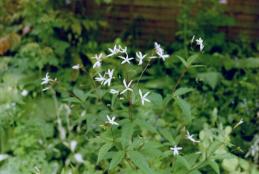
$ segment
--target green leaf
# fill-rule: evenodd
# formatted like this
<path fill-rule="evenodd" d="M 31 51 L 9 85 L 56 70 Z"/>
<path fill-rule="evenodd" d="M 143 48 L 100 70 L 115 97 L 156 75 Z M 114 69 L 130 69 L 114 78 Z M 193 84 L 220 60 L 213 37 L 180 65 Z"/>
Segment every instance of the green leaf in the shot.
<path fill-rule="evenodd" d="M 113 169 L 114 168 L 123 160 L 124 156 L 124 152 L 122 151 L 118 151 L 117 153 L 116 151 L 112 158 L 109 168 L 109 170 Z"/>
<path fill-rule="evenodd" d="M 179 97 L 174 98 L 176 99 L 176 102 L 181 109 L 184 115 L 187 122 L 187 123 L 191 121 L 191 116 L 192 118 L 191 113 L 191 107 L 189 103 Z"/>
<path fill-rule="evenodd" d="M 186 168 L 186 169 L 190 169 L 191 167 L 188 162 L 184 157 L 179 155 L 178 157 L 177 155 L 177 161 L 178 165 L 180 165 Z"/>
<path fill-rule="evenodd" d="M 103 160 L 108 151 L 113 147 L 113 144 L 112 143 L 109 143 L 105 144 L 101 147 L 99 151 L 97 163 L 98 163 L 102 160 Z"/>
<path fill-rule="evenodd" d="M 128 155 L 130 159 L 142 172 L 146 174 L 150 174 L 154 173 L 149 166 L 148 163 L 143 155 L 137 151 L 130 151 L 129 150 Z"/>
<path fill-rule="evenodd" d="M 134 124 L 133 124 L 130 122 L 126 123 L 128 124 L 123 125 L 121 136 L 121 141 L 123 148 L 127 148 L 125 147 L 128 146 L 131 141 L 132 136 L 134 132 Z"/>
<path fill-rule="evenodd" d="M 190 92 L 194 90 L 192 88 L 182 87 L 178 89 L 177 89 L 174 94 L 176 96 L 180 96 Z"/>
<path fill-rule="evenodd" d="M 220 76 L 221 75 L 217 72 L 208 72 L 204 73 L 201 73 L 197 75 L 197 78 L 202 81 L 206 83 L 214 89 L 216 86 L 219 80 Z"/>
<path fill-rule="evenodd" d="M 195 54 L 191 56 L 190 56 L 187 61 L 188 65 L 188 66 L 192 65 L 195 60 L 199 57 L 199 54 Z"/>
<path fill-rule="evenodd" d="M 161 129 L 160 132 L 164 138 L 170 142 L 171 144 L 175 144 L 175 141 L 173 137 L 172 136 L 172 135 L 168 129 Z"/>
<path fill-rule="evenodd" d="M 183 57 L 179 56 L 176 57 L 183 63 L 185 67 L 188 67 L 188 63 L 185 61 Z"/>
<path fill-rule="evenodd" d="M 210 167 L 211 166 L 212 169 L 218 174 L 220 174 L 220 170 L 218 165 L 214 160 L 210 160 L 208 163 Z"/>
<path fill-rule="evenodd" d="M 74 95 L 80 99 L 81 101 L 85 101 L 86 97 L 85 98 L 85 93 L 81 90 L 77 88 L 74 88 L 73 91 Z"/>

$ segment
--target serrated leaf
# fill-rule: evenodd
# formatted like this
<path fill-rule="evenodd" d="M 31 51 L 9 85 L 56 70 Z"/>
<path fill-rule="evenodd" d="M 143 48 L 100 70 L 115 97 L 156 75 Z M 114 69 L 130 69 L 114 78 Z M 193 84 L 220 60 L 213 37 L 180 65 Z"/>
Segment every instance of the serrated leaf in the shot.
<path fill-rule="evenodd" d="M 176 96 L 180 96 L 192 91 L 194 90 L 192 88 L 182 87 L 178 89 L 174 92 L 175 97 Z"/>
<path fill-rule="evenodd" d="M 190 104 L 181 98 L 179 97 L 174 98 L 176 99 L 176 102 L 181 109 L 184 115 L 187 122 L 190 122 L 191 120 L 191 116 L 192 118 L 191 113 L 191 108 Z"/>
<path fill-rule="evenodd" d="M 124 156 L 124 152 L 122 151 L 118 151 L 117 153 L 116 151 L 112 158 L 109 168 L 109 170 L 112 170 L 114 168 L 123 160 Z"/>
<path fill-rule="evenodd" d="M 130 159 L 142 172 L 146 174 L 150 174 L 154 173 L 149 166 L 148 163 L 145 158 L 140 152 L 136 151 L 130 151 L 129 150 L 128 155 Z"/>
<path fill-rule="evenodd" d="M 220 173 L 220 170 L 218 165 L 214 160 L 210 160 L 208 163 L 210 167 L 211 166 L 212 169 L 218 174 Z"/>
<path fill-rule="evenodd" d="M 108 144 L 104 144 L 100 149 L 98 154 L 98 158 L 97 163 L 98 163 L 102 160 L 103 160 L 108 151 L 113 147 L 113 144 L 111 143 L 106 143 Z"/>

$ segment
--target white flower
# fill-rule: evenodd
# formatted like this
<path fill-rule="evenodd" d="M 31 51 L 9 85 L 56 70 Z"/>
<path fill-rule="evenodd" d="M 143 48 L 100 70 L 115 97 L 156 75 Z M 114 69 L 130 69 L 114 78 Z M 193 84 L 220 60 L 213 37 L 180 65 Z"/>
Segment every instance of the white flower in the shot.
<path fill-rule="evenodd" d="M 75 160 L 79 163 L 84 163 L 84 160 L 81 154 L 79 153 L 78 153 L 74 154 L 74 156 Z"/>
<path fill-rule="evenodd" d="M 239 126 L 244 123 L 243 119 L 242 119 L 233 127 L 235 128 Z"/>
<path fill-rule="evenodd" d="M 106 117 L 108 121 L 105 122 L 112 125 L 119 125 L 119 123 L 117 122 L 115 122 L 116 117 L 114 116 L 110 117 L 108 114 Z"/>
<path fill-rule="evenodd" d="M 123 49 L 119 44 L 119 51 L 120 53 L 124 53 L 127 54 L 127 47 L 126 47 Z"/>
<path fill-rule="evenodd" d="M 146 100 L 146 102 L 150 102 L 150 100 L 146 98 L 149 94 L 151 92 L 148 92 L 143 95 L 141 90 L 139 88 L 139 94 L 141 98 L 141 102 L 143 106 Z"/>
<path fill-rule="evenodd" d="M 108 76 L 109 77 L 105 80 L 103 84 L 106 85 L 110 86 L 111 84 L 111 79 L 112 81 L 114 69 L 110 70 L 109 68 L 108 71 L 106 73 Z"/>
<path fill-rule="evenodd" d="M 7 159 L 8 157 L 9 159 L 9 155 L 5 154 L 0 154 L 0 162 Z"/>
<path fill-rule="evenodd" d="M 186 138 L 195 143 L 201 142 L 199 141 L 194 139 L 193 136 L 195 135 L 191 135 L 189 132 L 188 130 L 187 133 Z"/>
<path fill-rule="evenodd" d="M 103 56 L 102 53 L 98 55 L 97 54 L 92 58 L 96 59 L 96 61 L 93 66 L 93 68 L 100 67 L 101 65 L 101 60 Z"/>
<path fill-rule="evenodd" d="M 72 69 L 77 70 L 81 69 L 80 68 L 80 65 L 78 64 L 75 65 L 74 66 L 73 64 Z"/>
<path fill-rule="evenodd" d="M 122 64 L 126 64 L 125 63 L 131 64 L 130 61 L 131 60 L 135 58 L 130 58 L 129 59 L 128 54 L 126 54 L 126 57 L 120 56 L 119 57 L 124 60 L 120 63 Z"/>
<path fill-rule="evenodd" d="M 196 44 L 200 47 L 200 51 L 202 51 L 204 47 L 203 41 L 200 37 L 199 39 L 196 39 Z"/>
<path fill-rule="evenodd" d="M 42 78 L 42 82 L 41 83 L 42 85 L 47 84 L 52 80 L 50 78 L 47 72 L 44 78 Z"/>
<path fill-rule="evenodd" d="M 75 150 L 77 145 L 77 141 L 73 140 L 70 142 L 70 149 L 73 153 Z"/>
<path fill-rule="evenodd" d="M 109 48 L 110 54 L 106 56 L 109 57 L 113 56 L 120 52 L 119 47 L 118 49 L 116 44 L 113 49 Z"/>
<path fill-rule="evenodd" d="M 128 91 L 133 91 L 132 87 L 131 89 L 130 86 L 132 82 L 132 80 L 127 84 L 126 80 L 124 78 L 123 82 L 125 89 L 120 93 L 122 94 Z"/>
<path fill-rule="evenodd" d="M 28 95 L 28 91 L 24 89 L 24 90 L 21 91 L 21 95 L 25 97 Z"/>
<path fill-rule="evenodd" d="M 143 64 L 143 60 L 146 56 L 146 54 L 144 55 L 139 51 L 140 52 L 136 52 L 136 55 L 138 59 L 139 63 L 138 65 L 142 65 Z"/>
<path fill-rule="evenodd" d="M 193 43 L 195 38 L 195 36 L 194 34 L 191 40 L 191 43 Z"/>
<path fill-rule="evenodd" d="M 160 43 L 159 45 L 156 41 L 154 44 L 155 46 L 155 50 L 157 55 L 161 58 L 162 58 L 163 61 L 166 61 L 164 60 L 170 56 L 166 54 L 164 54 L 164 50 L 161 48 Z"/>
<path fill-rule="evenodd" d="M 114 89 L 110 89 L 110 93 L 113 94 L 119 94 L 119 91 Z"/>
<path fill-rule="evenodd" d="M 173 154 L 174 156 L 179 155 L 179 151 L 182 150 L 182 147 L 177 147 L 175 144 L 175 146 L 170 148 L 171 151 L 173 151 Z"/>
<path fill-rule="evenodd" d="M 99 73 L 97 74 L 100 76 L 96 77 L 95 78 L 96 81 L 101 83 L 102 86 L 106 80 L 106 78 Z"/>

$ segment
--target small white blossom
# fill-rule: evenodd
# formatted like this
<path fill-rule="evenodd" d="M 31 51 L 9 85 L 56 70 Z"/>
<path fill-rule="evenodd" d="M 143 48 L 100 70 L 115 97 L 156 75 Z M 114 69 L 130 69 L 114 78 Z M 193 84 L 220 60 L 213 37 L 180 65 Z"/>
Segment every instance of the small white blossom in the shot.
<path fill-rule="evenodd" d="M 119 57 L 124 60 L 120 63 L 122 64 L 126 64 L 125 63 L 131 64 L 130 61 L 131 60 L 135 58 L 129 58 L 128 54 L 126 54 L 126 57 L 120 56 Z"/>
<path fill-rule="evenodd" d="M 110 89 L 110 93 L 113 94 L 119 94 L 119 91 L 114 89 Z"/>
<path fill-rule="evenodd" d="M 200 38 L 198 39 L 196 39 L 196 44 L 200 47 L 200 51 L 202 51 L 204 48 L 203 40 Z"/>
<path fill-rule="evenodd" d="M 164 61 L 166 61 L 164 60 L 170 56 L 168 54 L 164 54 L 164 51 L 162 47 L 161 49 L 160 43 L 159 45 L 156 41 L 154 44 L 155 46 L 155 50 L 157 55 Z"/>
<path fill-rule="evenodd" d="M 21 95 L 25 97 L 28 95 L 28 91 L 24 89 L 24 90 L 21 91 Z"/>
<path fill-rule="evenodd" d="M 201 142 L 199 141 L 194 139 L 193 136 L 195 135 L 191 135 L 189 132 L 188 130 L 187 133 L 186 138 L 195 143 Z"/>
<path fill-rule="evenodd" d="M 44 78 L 42 78 L 42 80 L 41 84 L 43 85 L 48 84 L 51 80 L 48 74 L 47 72 Z"/>
<path fill-rule="evenodd" d="M 243 119 L 242 119 L 233 127 L 235 128 L 239 126 L 244 123 Z"/>
<path fill-rule="evenodd" d="M 73 64 L 72 69 L 77 70 L 81 69 L 80 68 L 80 65 L 78 64 L 75 65 L 74 66 Z"/>
<path fill-rule="evenodd" d="M 138 65 L 142 65 L 143 64 L 143 60 L 146 56 L 146 54 L 144 55 L 139 51 L 140 52 L 136 52 L 136 55 L 138 59 L 139 63 Z"/>
<path fill-rule="evenodd" d="M 96 62 L 94 63 L 93 68 L 100 67 L 101 65 L 101 61 L 103 56 L 102 53 L 98 55 L 97 54 L 92 58 L 96 59 Z"/>
<path fill-rule="evenodd" d="M 119 44 L 119 49 L 118 49 L 120 53 L 124 53 L 127 54 L 127 47 L 126 47 L 123 49 Z"/>
<path fill-rule="evenodd" d="M 227 0 L 219 0 L 219 3 L 222 4 L 227 4 Z"/>
<path fill-rule="evenodd" d="M 177 147 L 175 144 L 175 146 L 170 148 L 170 149 L 173 153 L 174 156 L 179 155 L 179 151 L 182 150 L 182 147 Z"/>
<path fill-rule="evenodd" d="M 109 77 L 105 80 L 103 84 L 106 85 L 110 86 L 111 84 L 111 79 L 112 81 L 114 69 L 110 70 L 109 68 L 108 71 L 106 73 L 108 76 Z"/>
<path fill-rule="evenodd" d="M 119 47 L 118 49 L 116 44 L 112 50 L 111 48 L 107 49 L 111 52 L 110 53 L 109 55 L 106 56 L 109 57 L 113 56 L 120 52 Z"/>
<path fill-rule="evenodd" d="M 75 150 L 77 145 L 77 141 L 73 140 L 70 142 L 70 149 L 73 153 Z"/>
<path fill-rule="evenodd" d="M 97 74 L 100 76 L 96 77 L 95 78 L 96 81 L 101 83 L 102 86 L 107 79 L 99 73 Z"/>
<path fill-rule="evenodd" d="M 108 121 L 105 122 L 112 125 L 119 125 L 119 123 L 115 121 L 116 117 L 114 116 L 110 117 L 108 114 L 106 117 Z"/>
<path fill-rule="evenodd" d="M 134 89 L 130 88 L 132 81 L 132 80 L 127 84 L 126 80 L 124 78 L 123 82 L 125 89 L 120 93 L 122 94 L 128 91 L 134 91 L 132 90 Z"/>
<path fill-rule="evenodd" d="M 141 102 L 143 106 L 145 102 L 150 102 L 150 100 L 146 98 L 148 97 L 146 96 L 148 96 L 150 92 L 148 92 L 143 95 L 141 90 L 139 88 L 139 94 L 141 98 Z"/>
<path fill-rule="evenodd" d="M 74 156 L 75 160 L 79 163 L 84 163 L 84 160 L 81 154 L 79 153 L 78 153 L 74 154 Z"/>

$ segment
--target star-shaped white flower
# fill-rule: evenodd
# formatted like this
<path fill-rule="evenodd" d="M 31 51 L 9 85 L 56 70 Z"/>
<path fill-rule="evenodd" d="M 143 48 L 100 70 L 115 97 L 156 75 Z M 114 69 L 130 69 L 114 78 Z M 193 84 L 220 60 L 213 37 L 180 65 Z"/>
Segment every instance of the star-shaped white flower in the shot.
<path fill-rule="evenodd" d="M 139 88 L 139 94 L 141 98 L 141 102 L 143 106 L 145 102 L 150 102 L 150 100 L 146 98 L 148 97 L 146 96 L 148 96 L 150 92 L 148 92 L 143 95 L 141 90 Z"/>
<path fill-rule="evenodd" d="M 101 83 L 102 86 L 106 80 L 106 78 L 102 75 L 99 73 L 97 74 L 100 76 L 96 77 L 95 78 L 96 81 Z"/>
<path fill-rule="evenodd" d="M 100 67 L 101 65 L 101 61 L 103 56 L 102 53 L 98 55 L 99 54 L 97 54 L 93 57 L 96 61 L 93 66 L 93 68 Z"/>
<path fill-rule="evenodd" d="M 175 146 L 170 148 L 170 149 L 173 153 L 174 156 L 179 155 L 179 151 L 182 150 L 182 147 L 179 147 L 175 145 Z"/>
<path fill-rule="evenodd" d="M 106 117 L 108 121 L 105 122 L 112 125 L 117 125 L 118 127 L 119 123 L 115 121 L 116 117 L 114 116 L 110 117 L 108 114 Z"/>
<path fill-rule="evenodd" d="M 128 91 L 134 91 L 132 90 L 134 89 L 130 88 L 132 81 L 132 80 L 127 84 L 126 80 L 124 78 L 123 82 L 125 89 L 120 93 L 122 94 Z"/>
<path fill-rule="evenodd" d="M 74 66 L 73 64 L 72 69 L 77 70 L 81 69 L 80 68 L 80 65 L 78 64 L 75 65 Z"/>
<path fill-rule="evenodd" d="M 196 44 L 200 47 L 200 51 L 202 51 L 204 47 L 203 41 L 200 37 L 199 39 L 196 39 Z"/>
<path fill-rule="evenodd" d="M 169 55 L 168 54 L 164 54 L 164 50 L 161 48 L 160 43 L 159 45 L 156 41 L 154 44 L 155 46 L 155 50 L 157 55 L 164 61 L 167 60 L 165 59 L 169 57 Z"/>
<path fill-rule="evenodd" d="M 43 85 L 48 84 L 51 80 L 48 74 L 47 72 L 44 78 L 42 78 L 42 80 L 41 84 Z"/>
<path fill-rule="evenodd" d="M 119 57 L 124 60 L 120 63 L 122 64 L 126 64 L 125 63 L 131 64 L 130 61 L 131 60 L 135 58 L 129 58 L 128 54 L 126 54 L 126 57 L 120 56 Z"/>
<path fill-rule="evenodd" d="M 104 82 L 104 85 L 106 85 L 110 86 L 111 85 L 111 81 L 113 77 L 113 75 L 114 69 L 110 70 L 109 68 L 108 71 L 105 73 L 109 76 L 108 77 Z"/>
<path fill-rule="evenodd" d="M 138 59 L 139 63 L 138 65 L 142 65 L 143 64 L 143 60 L 146 56 L 146 54 L 144 55 L 139 51 L 140 52 L 136 52 L 136 55 Z"/>
<path fill-rule="evenodd" d="M 191 135 L 188 130 L 187 133 L 186 138 L 193 142 L 193 143 L 197 143 L 201 141 L 199 141 L 194 139 L 193 136 L 195 135 Z"/>
<path fill-rule="evenodd" d="M 27 96 L 29 92 L 28 91 L 24 89 L 23 91 L 22 89 L 21 95 L 25 97 Z"/>
<path fill-rule="evenodd" d="M 108 54 L 107 57 L 109 57 L 113 56 L 120 52 L 119 47 L 118 49 L 116 44 L 113 49 L 109 48 L 108 49 L 110 52 L 109 56 Z"/>

